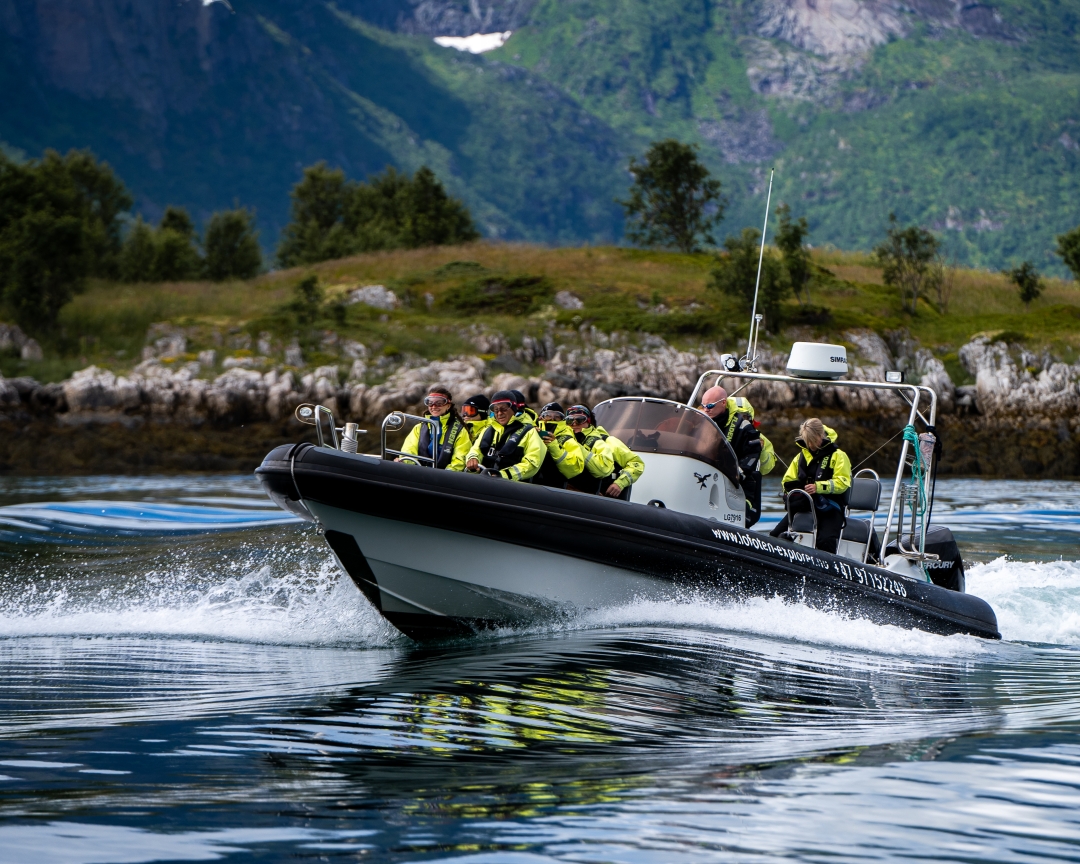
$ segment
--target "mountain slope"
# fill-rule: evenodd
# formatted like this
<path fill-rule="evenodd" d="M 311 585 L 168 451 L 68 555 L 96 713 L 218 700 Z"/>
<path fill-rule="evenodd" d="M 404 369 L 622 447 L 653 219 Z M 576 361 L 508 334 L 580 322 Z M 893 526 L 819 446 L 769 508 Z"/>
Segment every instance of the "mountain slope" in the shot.
<path fill-rule="evenodd" d="M 410 171 L 427 163 L 468 202 L 487 234 L 561 241 L 613 239 L 619 233 L 619 215 L 611 198 L 620 190 L 618 137 L 540 77 L 437 47 L 425 39 L 388 34 L 328 3 L 274 2 L 235 5 L 234 15 L 221 3 L 141 4 L 120 0 L 62 0 L 60 16 L 45 2 L 16 0 L 5 11 L 0 66 L 0 88 L 12 97 L 0 106 L 0 139 L 33 155 L 46 147 L 90 147 L 109 160 L 138 195 L 147 215 L 156 216 L 168 202 L 189 205 L 201 217 L 236 200 L 255 207 L 270 244 L 287 219 L 288 191 L 306 165 L 322 159 L 359 178 L 393 163 Z"/>
<path fill-rule="evenodd" d="M 2 0 L 0 19 L 0 141 L 34 155 L 46 146 L 90 146 L 114 164 L 152 217 L 167 203 L 187 204 L 201 217 L 236 200 L 256 206 L 268 245 L 287 218 L 287 191 L 305 165 L 323 158 L 358 178 L 390 162 L 409 170 L 428 163 L 470 205 L 487 235 L 565 243 L 616 239 L 622 231 L 614 198 L 626 193 L 626 160 L 656 138 L 671 136 L 696 143 L 730 195 L 726 231 L 761 222 L 768 168 L 777 167 L 775 196 L 810 218 L 812 242 L 866 249 L 881 240 L 890 211 L 938 231 L 958 261 L 995 268 L 1026 258 L 1056 273 L 1064 273 L 1053 253 L 1054 235 L 1080 223 L 1080 0 L 812 0 L 344 0 L 334 3 L 287 0 L 224 3 L 137 4 L 129 0 Z M 432 36 L 514 30 L 506 46 L 480 57 L 434 46 Z"/>

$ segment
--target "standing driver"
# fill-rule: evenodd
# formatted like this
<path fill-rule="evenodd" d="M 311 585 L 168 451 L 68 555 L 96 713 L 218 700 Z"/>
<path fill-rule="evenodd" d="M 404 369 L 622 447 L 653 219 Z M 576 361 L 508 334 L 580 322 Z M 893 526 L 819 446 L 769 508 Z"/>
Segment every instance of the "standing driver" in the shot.
<path fill-rule="evenodd" d="M 731 445 L 741 470 L 747 509 L 745 527 L 749 528 L 761 518 L 761 476 L 770 472 L 775 465 L 775 455 L 771 442 L 758 431 L 753 408 L 749 401 L 743 397 L 729 397 L 724 387 L 716 386 L 705 391 L 702 398 L 701 410 L 716 422 Z"/>

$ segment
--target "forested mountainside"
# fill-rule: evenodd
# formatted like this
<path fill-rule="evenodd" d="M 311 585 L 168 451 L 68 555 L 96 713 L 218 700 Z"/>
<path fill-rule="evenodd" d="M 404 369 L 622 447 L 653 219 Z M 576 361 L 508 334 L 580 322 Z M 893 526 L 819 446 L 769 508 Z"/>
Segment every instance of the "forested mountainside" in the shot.
<path fill-rule="evenodd" d="M 152 219 L 170 202 L 190 207 L 200 218 L 235 201 L 257 208 L 265 245 L 272 246 L 287 217 L 289 189 L 305 165 L 323 159 L 358 178 L 391 163 L 409 171 L 427 163 L 470 207 L 487 236 L 559 242 L 608 241 L 622 237 L 618 198 L 628 187 L 627 159 L 661 136 L 695 142 L 731 197 L 726 230 L 760 222 L 768 168 L 777 167 L 776 196 L 810 218 L 811 242 L 866 249 L 881 239 L 889 212 L 938 231 L 958 261 L 996 268 L 1025 257 L 1060 273 L 1053 236 L 1080 223 L 1080 0 L 722 0 L 337 0 L 233 0 L 205 5 L 197 0 L 1 0 L 0 5 L 0 138 L 9 150 L 36 156 L 44 147 L 89 147 L 112 163 Z M 432 37 L 510 30 L 513 34 L 502 48 L 476 56 L 435 45 Z"/>

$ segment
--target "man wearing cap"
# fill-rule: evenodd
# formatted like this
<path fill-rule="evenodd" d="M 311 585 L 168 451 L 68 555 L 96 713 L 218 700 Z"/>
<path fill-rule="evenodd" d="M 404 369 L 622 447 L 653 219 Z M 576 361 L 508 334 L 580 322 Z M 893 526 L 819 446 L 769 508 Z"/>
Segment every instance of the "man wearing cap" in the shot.
<path fill-rule="evenodd" d="M 731 445 L 743 475 L 742 482 L 746 499 L 746 516 L 745 527 L 749 528 L 761 518 L 761 476 L 770 472 L 775 465 L 776 458 L 772 443 L 758 430 L 753 407 L 745 397 L 729 397 L 724 387 L 716 386 L 705 391 L 700 409 L 717 423 Z"/>
<path fill-rule="evenodd" d="M 482 431 L 488 424 L 488 414 L 490 402 L 486 395 L 481 393 L 470 397 L 461 404 L 460 413 L 470 440 L 470 445 L 476 441 Z"/>
<path fill-rule="evenodd" d="M 466 470 L 477 473 L 481 467 L 489 469 L 493 475 L 516 481 L 528 481 L 539 471 L 548 450 L 541 440 L 534 426 L 523 421 L 519 416 L 524 409 L 524 403 L 509 390 L 496 392 L 491 400 L 489 411 L 490 421 L 469 452 L 466 461 Z"/>
<path fill-rule="evenodd" d="M 574 433 L 565 423 L 565 413 L 560 403 L 552 402 L 544 406 L 539 415 L 538 433 L 547 448 L 547 453 L 540 470 L 532 479 L 533 484 L 560 488 L 564 488 L 568 478 L 578 475 L 584 469 L 585 455 L 583 448 L 576 439 Z"/>
<path fill-rule="evenodd" d="M 576 439 L 585 450 L 585 470 L 567 481 L 567 488 L 629 500 L 629 487 L 641 476 L 644 469 L 644 461 L 619 439 L 608 434 L 603 428 L 596 425 L 593 413 L 587 406 L 576 405 L 567 410 L 566 423 L 574 431 Z"/>

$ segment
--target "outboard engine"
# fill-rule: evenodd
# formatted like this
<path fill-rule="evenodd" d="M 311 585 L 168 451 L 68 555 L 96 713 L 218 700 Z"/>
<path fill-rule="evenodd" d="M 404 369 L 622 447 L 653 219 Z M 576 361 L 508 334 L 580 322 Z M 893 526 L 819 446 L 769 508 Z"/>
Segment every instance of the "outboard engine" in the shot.
<path fill-rule="evenodd" d="M 940 560 L 927 560 L 924 565 L 927 573 L 934 584 L 953 591 L 965 592 L 966 588 L 964 568 L 958 547 L 950 529 L 942 526 L 930 526 L 926 532 L 925 553 L 938 555 Z M 894 540 L 889 543 L 885 551 L 886 556 L 900 553 Z M 905 544 L 911 541 L 910 535 L 905 535 Z"/>

